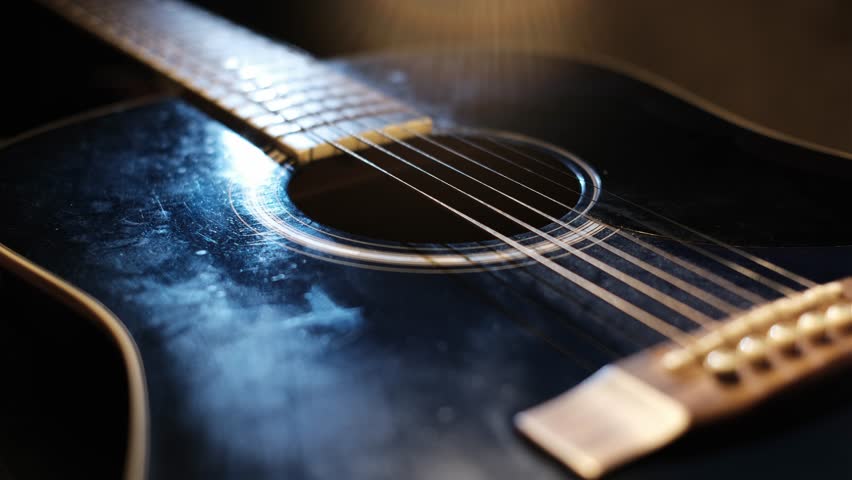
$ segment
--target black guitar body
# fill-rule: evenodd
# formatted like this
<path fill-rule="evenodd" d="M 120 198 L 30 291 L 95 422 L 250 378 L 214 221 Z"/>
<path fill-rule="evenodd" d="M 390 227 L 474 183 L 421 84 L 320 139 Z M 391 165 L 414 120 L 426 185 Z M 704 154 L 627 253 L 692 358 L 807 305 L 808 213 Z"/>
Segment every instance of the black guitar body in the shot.
<path fill-rule="evenodd" d="M 271 173 L 284 168 L 228 128 L 182 100 L 168 99 L 84 120 L 21 139 L 0 151 L 0 202 L 3 212 L 1 244 L 99 300 L 123 322 L 137 346 L 144 367 L 149 406 L 148 474 L 151 479 L 382 479 L 557 479 L 574 475 L 519 436 L 511 424 L 513 414 L 565 391 L 603 365 L 662 340 L 660 336 L 594 300 L 543 267 L 533 265 L 459 273 L 358 265 L 301 253 L 302 248 L 262 230 L 253 220 L 237 172 L 252 168 Z M 716 117 L 655 88 L 609 70 L 560 58 L 413 55 L 359 61 L 339 67 L 434 115 L 444 129 L 458 125 L 519 133 L 564 148 L 597 169 L 604 188 L 771 260 L 818 282 L 852 273 L 852 226 L 847 217 L 849 181 L 840 158 L 769 138 Z M 744 478 L 755 473 L 778 478 L 846 477 L 852 468 L 847 450 L 852 428 L 852 394 L 846 377 L 811 389 L 804 401 L 776 404 L 741 422 L 698 433 L 611 476 L 622 479 Z M 569 256 L 559 260 L 603 285 L 618 283 Z M 662 235 L 641 235 L 658 246 L 677 250 L 677 243 Z M 690 322 L 674 317 L 673 323 L 690 329 Z"/>

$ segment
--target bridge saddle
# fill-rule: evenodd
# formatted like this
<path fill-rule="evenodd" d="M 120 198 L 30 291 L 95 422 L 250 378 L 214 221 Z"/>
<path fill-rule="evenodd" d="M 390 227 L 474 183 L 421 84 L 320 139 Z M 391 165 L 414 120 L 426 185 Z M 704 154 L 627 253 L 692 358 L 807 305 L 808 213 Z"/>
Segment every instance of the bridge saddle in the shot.
<path fill-rule="evenodd" d="M 629 461 L 668 444 L 693 426 L 713 421 L 745 411 L 772 395 L 843 364 L 852 356 L 852 277 L 808 289 L 734 315 L 679 342 L 666 342 L 606 367 L 573 389 L 554 399 L 518 414 L 515 425 L 528 437 L 585 478 L 595 478 Z"/>

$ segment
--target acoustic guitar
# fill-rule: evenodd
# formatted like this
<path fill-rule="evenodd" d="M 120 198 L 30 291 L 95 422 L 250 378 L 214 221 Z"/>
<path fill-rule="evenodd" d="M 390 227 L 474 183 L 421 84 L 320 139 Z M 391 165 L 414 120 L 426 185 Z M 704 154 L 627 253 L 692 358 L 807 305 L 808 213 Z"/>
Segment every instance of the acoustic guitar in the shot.
<path fill-rule="evenodd" d="M 98 323 L 121 351 L 130 392 L 125 479 L 516 479 L 801 478 L 817 474 L 846 478 L 852 474 L 848 451 L 852 414 L 842 369 L 852 350 L 852 226 L 847 217 L 852 155 L 775 132 L 720 109 L 647 72 L 616 61 L 475 50 L 409 52 L 324 63 L 191 5 L 172 1 L 51 0 L 42 2 L 56 13 L 174 81 L 186 94 L 95 112 L 18 137 L 0 149 L 0 264 Z"/>

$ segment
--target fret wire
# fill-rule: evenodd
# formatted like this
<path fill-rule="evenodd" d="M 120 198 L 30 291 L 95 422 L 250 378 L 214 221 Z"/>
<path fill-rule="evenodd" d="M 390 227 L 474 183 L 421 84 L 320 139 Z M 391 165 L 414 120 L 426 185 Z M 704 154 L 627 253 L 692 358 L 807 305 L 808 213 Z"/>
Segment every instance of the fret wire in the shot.
<path fill-rule="evenodd" d="M 411 122 L 412 127 L 427 131 L 431 129 L 431 120 L 358 82 L 344 76 L 295 49 L 284 46 L 194 7 L 175 2 L 156 3 L 157 10 L 151 9 L 152 5 L 125 1 L 111 2 L 107 8 L 96 0 L 85 0 L 79 4 L 53 0 L 43 0 L 77 23 L 125 51 L 226 112 L 242 120 L 302 161 L 335 153 L 324 144 L 306 140 L 308 131 L 353 118 L 363 118 L 396 112 L 406 112 L 407 117 L 396 115 L 402 122 Z M 335 140 L 349 142 L 345 137 L 331 136 Z M 210 29 L 216 29 L 216 36 L 210 35 Z"/>

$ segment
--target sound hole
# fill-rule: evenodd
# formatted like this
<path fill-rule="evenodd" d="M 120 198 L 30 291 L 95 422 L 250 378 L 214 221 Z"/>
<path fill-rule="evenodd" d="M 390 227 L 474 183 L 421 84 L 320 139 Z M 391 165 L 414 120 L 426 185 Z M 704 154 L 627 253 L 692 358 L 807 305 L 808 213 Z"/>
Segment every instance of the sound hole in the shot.
<path fill-rule="evenodd" d="M 494 240 L 492 235 L 418 192 L 416 188 L 506 235 L 514 236 L 530 232 L 527 228 L 510 219 L 507 215 L 537 228 L 544 228 L 553 223 L 548 217 L 561 219 L 571 215 L 571 209 L 577 205 L 585 186 L 582 176 L 566 157 L 541 145 L 502 138 L 446 135 L 406 141 L 414 150 L 398 143 L 385 146 L 393 156 L 373 148 L 358 153 L 410 185 L 406 185 L 349 154 L 316 161 L 298 169 L 287 186 L 288 196 L 304 214 L 318 223 L 359 236 L 404 243 L 461 243 Z M 400 157 L 461 190 L 457 190 L 404 163 L 393 155 Z M 505 213 L 501 215 L 486 204 Z M 436 159 L 451 167 L 441 165 Z"/>

